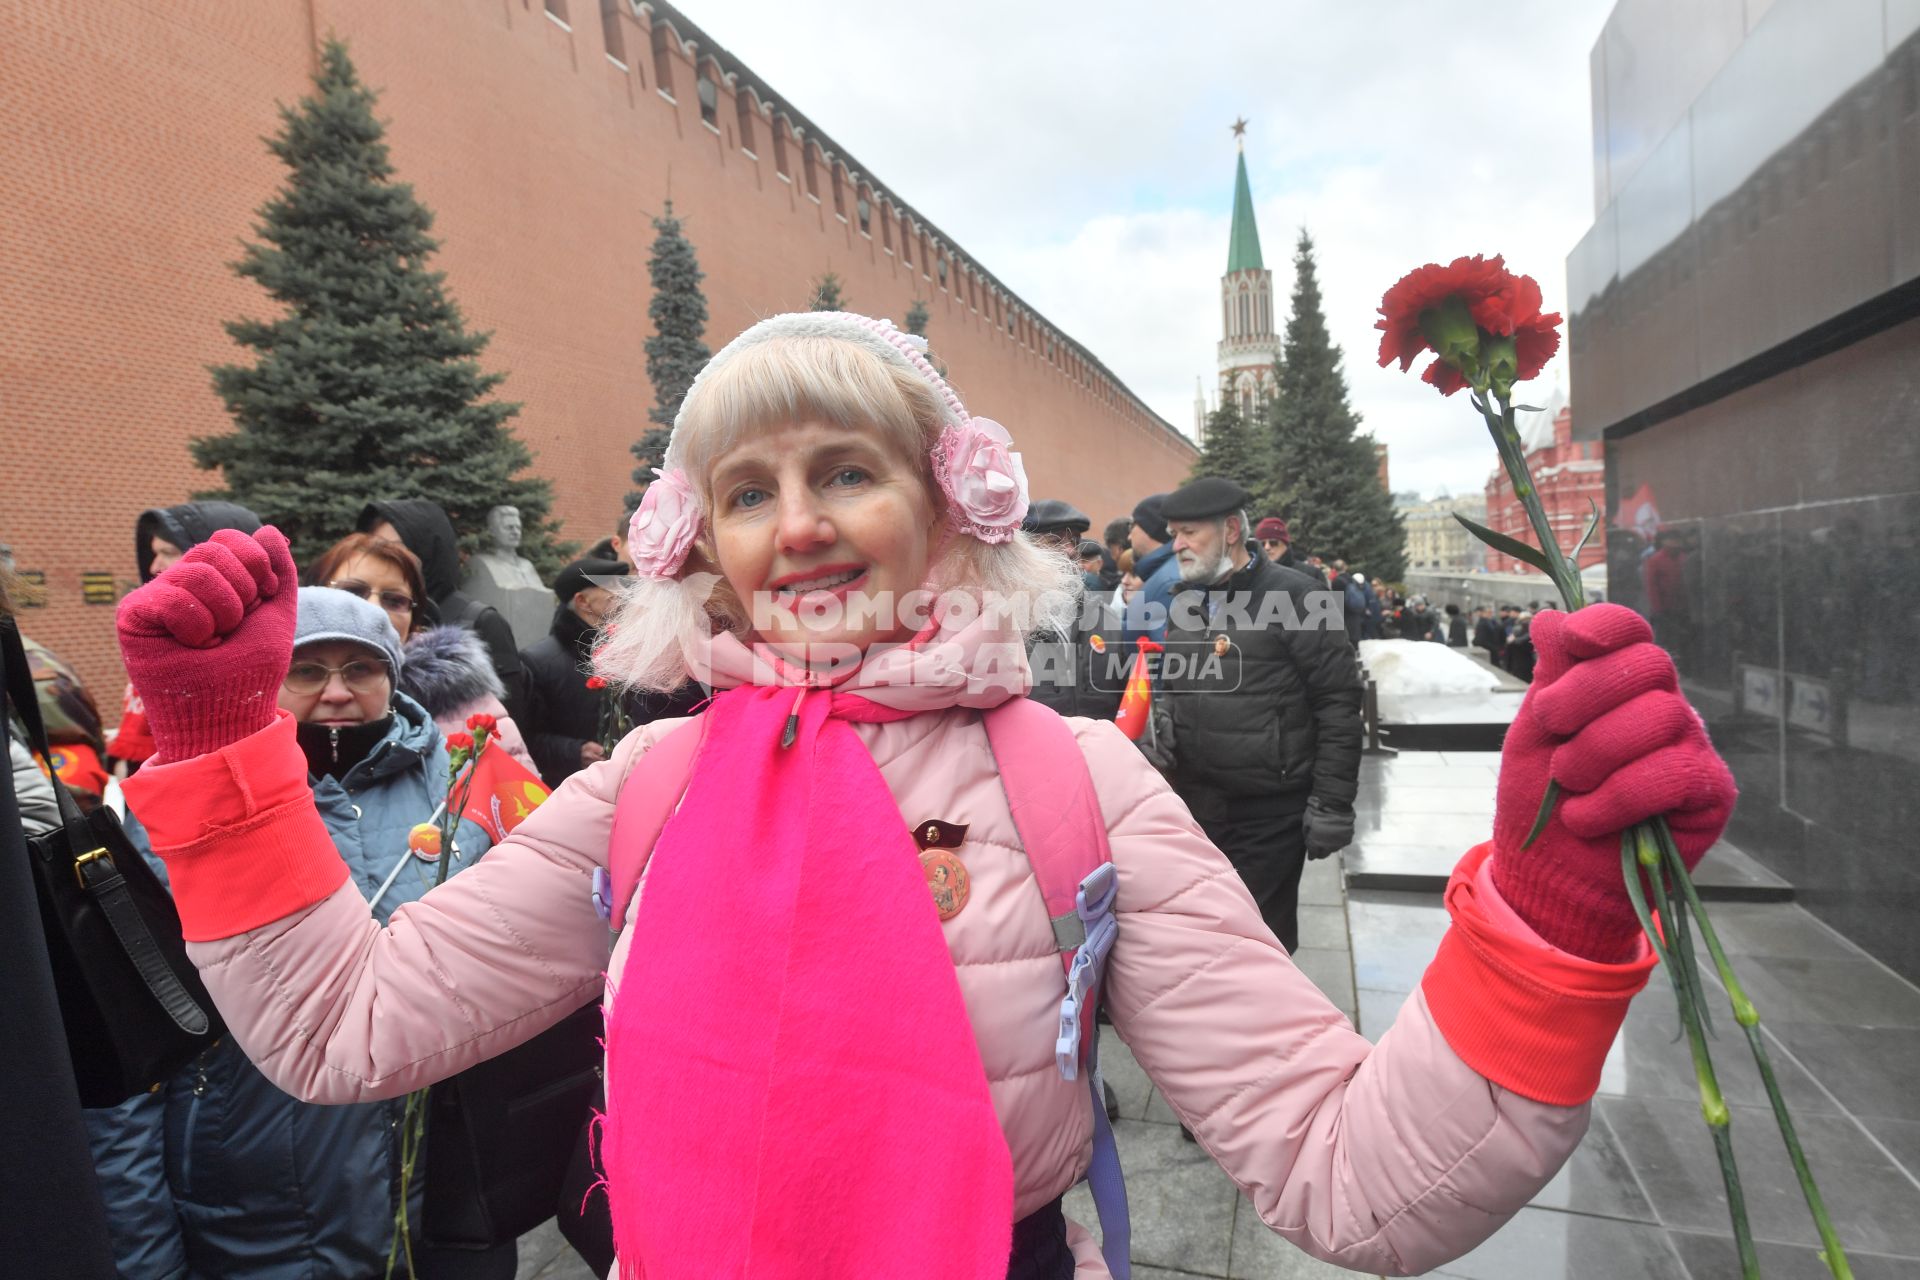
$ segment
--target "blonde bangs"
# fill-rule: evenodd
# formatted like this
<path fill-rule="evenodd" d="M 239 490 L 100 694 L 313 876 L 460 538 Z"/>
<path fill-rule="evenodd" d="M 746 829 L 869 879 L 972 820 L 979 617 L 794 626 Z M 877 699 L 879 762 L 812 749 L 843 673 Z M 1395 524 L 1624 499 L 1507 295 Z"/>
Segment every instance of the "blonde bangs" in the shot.
<path fill-rule="evenodd" d="M 832 336 L 778 336 L 743 348 L 705 372 L 690 391 L 676 422 L 669 463 L 681 467 L 696 484 L 708 509 L 712 508 L 708 480 L 716 460 L 758 432 L 802 422 L 828 423 L 848 430 L 878 431 L 892 449 L 924 475 L 928 474 L 927 456 L 941 426 L 941 403 L 931 386 L 910 368 L 893 365 L 860 345 Z"/>

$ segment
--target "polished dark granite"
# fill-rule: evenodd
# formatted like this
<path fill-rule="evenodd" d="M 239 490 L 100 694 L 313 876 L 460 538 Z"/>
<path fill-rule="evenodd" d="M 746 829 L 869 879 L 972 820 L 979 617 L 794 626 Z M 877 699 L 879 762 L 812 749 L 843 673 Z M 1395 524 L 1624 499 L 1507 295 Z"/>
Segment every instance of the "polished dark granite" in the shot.
<path fill-rule="evenodd" d="M 1920 665 L 1911 642 L 1913 603 L 1920 593 L 1920 491 L 1796 505 L 1809 490 L 1828 494 L 1863 485 L 1920 487 L 1920 433 L 1912 430 L 1912 407 L 1920 402 L 1920 321 L 1844 352 L 1848 368 L 1827 368 L 1839 355 L 1795 371 L 1802 388 L 1778 403 L 1738 396 L 1608 445 L 1610 489 L 1619 496 L 1647 489 L 1658 501 L 1667 568 L 1656 568 L 1640 536 L 1616 529 L 1609 542 L 1611 598 L 1647 613 L 1742 791 L 1727 839 L 1794 888 L 1798 902 L 1907 978 L 1920 978 L 1920 931 L 1912 927 L 1920 880 L 1911 834 L 1920 823 Z M 1826 434 L 1821 452 L 1839 459 L 1816 461 L 1805 448 L 1808 421 L 1834 412 L 1821 401 L 1846 396 L 1854 440 Z M 1729 503 L 1752 503 L 1766 510 L 1727 510 Z M 1739 459 L 1731 468 L 1708 459 Z M 1904 348 L 1878 350 L 1899 338 Z"/>

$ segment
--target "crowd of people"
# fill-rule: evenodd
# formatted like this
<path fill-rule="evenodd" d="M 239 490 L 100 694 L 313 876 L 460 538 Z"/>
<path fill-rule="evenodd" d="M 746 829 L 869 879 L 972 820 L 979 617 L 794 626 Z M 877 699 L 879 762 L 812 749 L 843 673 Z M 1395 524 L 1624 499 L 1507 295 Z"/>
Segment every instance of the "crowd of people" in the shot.
<path fill-rule="evenodd" d="M 113 736 L 54 654 L 36 660 L 67 732 L 98 751 L 100 803 L 124 791 L 128 833 L 170 886 L 192 954 L 231 1032 L 161 1087 L 87 1117 L 116 1257 L 125 1277 L 382 1275 L 400 1196 L 398 1098 L 510 1049 L 598 999 L 606 1009 L 605 1117 L 594 1152 L 607 1225 L 587 1256 L 649 1275 L 1101 1276 L 1111 1262 L 1059 1200 L 1112 1143 L 1081 1028 L 1106 1015 L 1189 1132 L 1248 1192 L 1262 1221 L 1309 1253 L 1361 1271 L 1425 1271 L 1471 1249 L 1534 1195 L 1577 1145 L 1606 1048 L 1653 962 L 1618 876 L 1618 831 L 1665 813 L 1684 857 L 1698 859 L 1725 824 L 1733 789 L 1697 718 L 1648 712 L 1681 696 L 1643 621 L 1620 608 L 1463 619 L 1303 548 L 1234 481 L 1210 476 L 1146 497 L 1101 530 L 1064 499 L 1031 499 L 1007 430 L 970 414 L 909 335 L 864 316 L 818 313 L 762 320 L 713 358 L 685 397 L 660 477 L 617 533 L 556 575 L 550 634 L 523 650 L 500 612 L 462 593 L 458 532 L 436 504 L 372 494 L 354 529 L 299 571 L 281 534 L 233 504 L 184 503 L 136 519 L 137 588 L 117 617 L 129 682 Z M 1292 964 L 1302 866 L 1353 841 L 1361 743 L 1359 640 L 1390 636 L 1480 646 L 1536 684 L 1513 727 L 1490 841 L 1467 853 L 1448 895 L 1455 927 L 1390 1034 L 1369 1044 Z M 445 853 L 414 850 L 407 834 L 445 800 L 451 736 L 472 716 L 552 795 L 510 833 L 463 820 Z M 413 1240 L 416 1275 L 511 1277 L 512 1245 L 460 1252 Z M 1113 727 L 1144 670 L 1151 703 L 1132 742 Z M 36 763 L 10 741 L 24 814 L 45 788 Z M 1563 801 L 1530 841 L 1550 759 Z M 1055 843 L 1085 864 L 1057 898 Z"/>

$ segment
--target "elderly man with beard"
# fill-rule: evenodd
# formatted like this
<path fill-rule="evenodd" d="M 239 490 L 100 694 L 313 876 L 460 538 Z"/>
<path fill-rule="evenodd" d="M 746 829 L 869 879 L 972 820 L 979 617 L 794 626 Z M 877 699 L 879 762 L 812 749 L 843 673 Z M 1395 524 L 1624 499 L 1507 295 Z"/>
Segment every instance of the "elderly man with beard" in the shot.
<path fill-rule="evenodd" d="M 1172 783 L 1208 836 L 1235 865 L 1268 925 L 1290 953 L 1298 946 L 1297 894 L 1305 859 L 1334 854 L 1350 842 L 1362 739 L 1360 676 L 1343 621 L 1343 600 L 1314 577 L 1269 561 L 1248 535 L 1247 492 L 1231 480 L 1207 476 L 1169 494 L 1162 505 L 1182 579 L 1171 612 L 1155 717 L 1159 744 Z"/>

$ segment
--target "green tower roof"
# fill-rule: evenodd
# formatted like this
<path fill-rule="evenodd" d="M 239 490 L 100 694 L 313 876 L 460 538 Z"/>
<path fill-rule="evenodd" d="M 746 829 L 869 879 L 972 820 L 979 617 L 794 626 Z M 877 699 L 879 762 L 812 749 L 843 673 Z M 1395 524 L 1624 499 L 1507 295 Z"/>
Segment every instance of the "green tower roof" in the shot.
<path fill-rule="evenodd" d="M 1243 151 L 1239 157 L 1237 167 L 1229 257 L 1227 273 L 1264 269 L 1263 261 Z"/>

